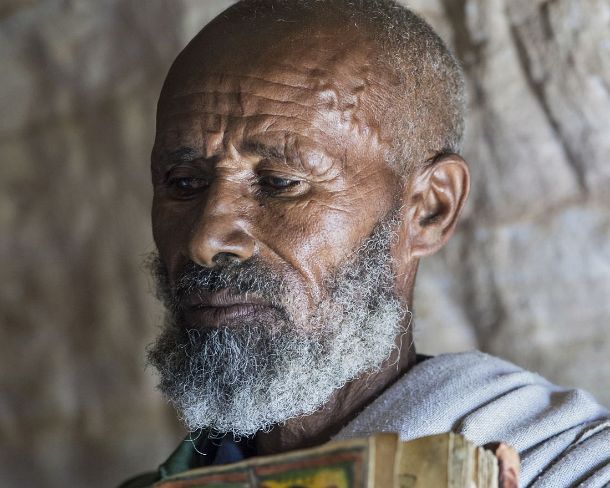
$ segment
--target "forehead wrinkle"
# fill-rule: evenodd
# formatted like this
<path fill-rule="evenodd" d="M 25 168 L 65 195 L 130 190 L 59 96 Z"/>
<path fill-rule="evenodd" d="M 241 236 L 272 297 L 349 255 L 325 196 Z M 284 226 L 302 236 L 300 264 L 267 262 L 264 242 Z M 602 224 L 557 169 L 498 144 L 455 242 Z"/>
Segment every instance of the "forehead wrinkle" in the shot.
<path fill-rule="evenodd" d="M 159 120 L 163 123 L 175 120 L 178 121 L 184 121 L 184 117 L 190 117 L 193 119 L 203 116 L 215 115 L 232 120 L 243 120 L 247 122 L 260 118 L 264 118 L 271 117 L 282 120 L 285 119 L 292 121 L 296 120 L 303 123 L 308 129 L 315 129 L 324 132 L 324 129 L 312 123 L 313 121 L 291 115 L 289 116 L 271 113 L 261 113 L 250 115 L 235 115 L 210 112 L 205 112 L 194 110 L 187 112 L 175 113 L 167 115 Z M 165 130 L 172 130 L 171 127 Z M 207 129 L 202 132 L 209 132 Z M 218 132 L 214 130 L 213 133 Z"/>
<path fill-rule="evenodd" d="M 218 116 L 223 118 L 227 125 L 243 119 L 246 124 L 260 124 L 264 131 L 270 131 L 285 121 L 292 123 L 296 121 L 304 125 L 296 130 L 314 130 L 319 131 L 323 141 L 329 133 L 340 131 L 339 137 L 346 140 L 343 144 L 349 144 L 350 134 L 357 133 L 374 139 L 376 143 L 384 142 L 381 132 L 381 121 L 383 114 L 384 97 L 381 88 L 385 85 L 372 75 L 371 65 L 364 67 L 345 66 L 345 63 L 331 70 L 318 65 L 311 68 L 304 68 L 301 64 L 293 66 L 290 62 L 279 64 L 293 70 L 298 67 L 299 77 L 309 76 L 307 83 L 293 84 L 271 80 L 272 73 L 265 73 L 266 77 L 251 75 L 223 74 L 215 74 L 217 79 L 225 82 L 232 77 L 238 83 L 237 90 L 228 91 L 207 89 L 174 95 L 173 101 L 187 100 L 194 95 L 204 97 L 207 93 L 234 98 L 235 107 L 228 110 L 193 110 L 191 103 L 182 111 L 174 109 L 172 114 L 164 117 L 164 122 L 182 116 Z M 244 100 L 248 98 L 277 105 L 279 111 L 258 111 L 259 106 L 253 108 L 254 114 L 243 108 Z M 344 77 L 346 81 L 336 79 L 333 75 L 345 73 L 347 67 L 350 75 Z M 286 107 L 292 107 L 295 112 L 288 115 L 282 110 Z M 262 94 L 257 94 L 246 88 L 260 89 Z M 289 92 L 278 92 L 277 88 L 288 88 Z M 244 79 L 253 83 L 243 83 Z M 274 132 L 287 132 L 280 129 Z M 313 103 L 306 103 L 313 99 Z"/>
<path fill-rule="evenodd" d="M 303 66 L 304 62 L 297 64 L 286 62 L 275 62 L 273 66 L 266 66 L 264 76 L 231 73 L 223 74 L 211 72 L 198 73 L 197 78 L 182 84 L 192 88 L 189 90 L 184 88 L 170 97 L 168 101 L 174 101 L 199 95 L 203 97 L 207 95 L 210 100 L 200 100 L 193 103 L 202 105 L 217 102 L 216 97 L 225 97 L 224 102 L 231 101 L 238 107 L 244 97 L 265 99 L 278 104 L 289 103 L 317 110 L 321 106 L 327 109 L 335 108 L 339 109 L 342 104 L 350 105 L 350 101 L 341 104 L 341 98 L 352 99 L 360 99 L 368 87 L 382 85 L 369 75 L 376 72 L 368 62 L 360 63 L 356 66 L 346 65 L 345 60 L 354 54 L 347 49 L 339 55 L 335 55 L 330 69 L 323 66 L 319 62 L 311 66 Z M 304 82 L 297 84 L 285 82 L 287 74 Z M 207 87 L 207 89 L 195 88 L 195 85 Z M 306 103 L 313 98 L 318 100 L 313 103 Z M 336 76 L 342 76 L 344 80 L 338 80 Z M 272 79 L 279 76 L 282 81 Z"/>
<path fill-rule="evenodd" d="M 173 97 L 172 100 L 178 102 L 178 107 L 170 111 L 173 113 L 185 113 L 191 111 L 194 104 L 200 109 L 206 110 L 218 106 L 230 108 L 222 115 L 236 115 L 240 116 L 249 115 L 257 115 L 261 113 L 256 110 L 256 103 L 250 103 L 249 98 L 258 100 L 262 103 L 270 102 L 276 108 L 280 109 L 285 106 L 292 106 L 298 114 L 303 109 L 306 111 L 312 111 L 320 116 L 324 115 L 319 110 L 319 105 L 305 103 L 292 99 L 284 99 L 274 98 L 264 95 L 260 95 L 252 92 L 236 91 L 225 91 L 211 90 L 194 92 Z M 255 105 L 250 110 L 246 109 L 248 105 Z M 190 97 L 197 98 L 189 103 Z M 209 99 L 206 95 L 210 95 Z"/>
<path fill-rule="evenodd" d="M 186 80 L 181 83 L 182 90 L 176 90 L 175 93 L 167 97 L 169 99 L 191 94 L 189 87 L 205 85 L 216 86 L 226 86 L 227 82 L 231 85 L 238 87 L 266 87 L 276 92 L 278 88 L 289 89 L 296 91 L 309 91 L 312 87 L 311 83 L 292 84 L 285 81 L 275 81 L 265 77 L 256 75 L 231 73 L 232 72 L 223 73 L 209 72 L 207 71 L 198 73 L 195 78 L 194 74 L 191 80 Z M 285 79 L 287 73 L 282 73 L 280 76 Z M 243 83 L 250 81 L 254 83 Z"/>
<path fill-rule="evenodd" d="M 304 36 L 289 36 L 295 45 L 289 57 L 284 51 L 274 54 L 277 50 L 272 46 L 267 55 L 259 59 L 251 56 L 241 60 L 239 68 L 228 65 L 221 59 L 207 64 L 220 63 L 218 71 L 201 66 L 201 61 L 192 60 L 199 67 L 180 79 L 175 78 L 167 96 L 173 91 L 176 96 L 202 85 L 202 81 L 212 86 L 236 86 L 247 90 L 252 87 L 257 88 L 265 86 L 274 90 L 281 89 L 291 89 L 297 91 L 310 90 L 318 85 L 321 78 L 329 79 L 341 75 L 348 80 L 362 79 L 364 75 L 381 73 L 381 67 L 374 61 L 377 47 L 371 44 L 369 36 L 358 33 L 347 41 L 338 39 L 335 32 L 324 32 L 314 28 L 314 31 L 307 30 Z M 327 38 L 333 39 L 332 44 L 328 44 Z M 195 54 L 196 48 L 190 49 Z"/>
<path fill-rule="evenodd" d="M 241 74 L 229 72 L 223 73 L 209 73 L 217 76 L 222 80 L 232 77 L 241 80 L 249 80 L 253 82 L 261 82 L 262 85 L 270 85 L 275 88 L 279 87 L 284 88 L 290 88 L 298 91 L 303 90 L 309 90 L 312 86 L 308 83 L 302 83 L 298 84 L 288 83 L 286 81 L 277 81 L 270 79 L 274 73 L 271 71 L 265 74 L 269 76 L 267 77 L 251 74 Z M 285 80 L 286 74 L 285 72 L 280 74 L 281 79 Z M 242 85 L 243 81 L 238 84 Z M 207 75 L 208 72 L 204 73 Z"/>
<path fill-rule="evenodd" d="M 340 123 L 350 122 L 350 129 L 359 129 L 360 122 L 354 118 L 347 120 L 345 111 L 341 112 L 337 110 L 327 114 L 320 113 L 320 116 L 309 119 L 294 115 L 286 115 L 275 113 L 259 113 L 251 115 L 235 115 L 223 113 L 194 110 L 189 111 L 167 114 L 158 121 L 159 131 L 165 131 L 173 133 L 184 132 L 189 132 L 193 129 L 188 125 L 188 119 L 196 120 L 200 134 L 222 134 L 231 129 L 228 124 L 241 121 L 248 125 L 243 129 L 250 129 L 252 125 L 258 125 L 261 132 L 270 133 L 281 132 L 285 133 L 291 132 L 290 128 L 270 130 L 272 127 L 276 127 L 284 122 L 288 122 L 287 126 L 302 131 L 316 131 L 323 136 L 340 127 Z M 219 118 L 221 123 L 215 123 L 213 128 L 205 127 L 205 118 L 210 116 Z M 174 122 L 179 123 L 183 130 L 177 128 Z M 301 122 L 299 126 L 295 126 L 295 121 Z M 297 132 L 298 136 L 303 136 L 302 132 Z M 346 132 L 343 136 L 349 136 Z"/>
<path fill-rule="evenodd" d="M 190 108 L 186 110 L 174 109 L 159 118 L 159 125 L 169 124 L 174 121 L 182 123 L 186 117 L 199 118 L 200 131 L 210 132 L 208 128 L 202 129 L 203 122 L 202 117 L 217 117 L 224 119 L 220 129 L 215 121 L 216 127 L 211 130 L 215 133 L 226 130 L 229 123 L 242 120 L 246 123 L 257 123 L 256 119 L 264 119 L 259 122 L 264 123 L 267 118 L 273 119 L 267 125 L 267 129 L 277 125 L 283 120 L 293 124 L 295 120 L 303 124 L 300 130 L 316 130 L 323 134 L 333 131 L 348 122 L 351 128 L 363 133 L 368 132 L 362 129 L 369 127 L 375 132 L 379 131 L 375 120 L 371 120 L 370 113 L 365 113 L 357 101 L 346 104 L 343 108 L 337 107 L 337 93 L 333 89 L 331 93 L 331 101 L 327 103 L 326 112 L 311 108 L 313 117 L 309 118 L 300 112 L 287 115 L 283 113 L 271 112 L 258 112 L 251 114 L 232 113 L 220 110 L 213 111 Z M 327 105 L 332 104 L 332 108 Z"/>

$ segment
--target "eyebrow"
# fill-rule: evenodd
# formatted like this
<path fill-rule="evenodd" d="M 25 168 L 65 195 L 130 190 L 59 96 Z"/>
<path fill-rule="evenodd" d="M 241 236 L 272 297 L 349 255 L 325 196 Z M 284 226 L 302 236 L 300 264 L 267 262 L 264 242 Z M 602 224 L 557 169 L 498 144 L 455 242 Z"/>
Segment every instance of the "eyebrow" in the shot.
<path fill-rule="evenodd" d="M 275 159 L 283 161 L 287 160 L 286 159 L 285 150 L 285 146 L 281 146 L 273 145 L 266 144 L 259 141 L 244 141 L 241 146 L 242 151 L 249 153 L 258 155 L 266 158 Z"/>
<path fill-rule="evenodd" d="M 162 159 L 167 162 L 184 162 L 191 161 L 199 157 L 199 153 L 194 149 L 190 147 L 182 147 L 178 149 L 165 154 Z"/>

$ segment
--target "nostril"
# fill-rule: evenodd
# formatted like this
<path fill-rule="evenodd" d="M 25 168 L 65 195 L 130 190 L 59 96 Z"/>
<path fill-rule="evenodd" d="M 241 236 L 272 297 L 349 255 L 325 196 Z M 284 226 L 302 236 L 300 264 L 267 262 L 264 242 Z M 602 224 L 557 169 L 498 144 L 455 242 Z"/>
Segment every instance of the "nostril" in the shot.
<path fill-rule="evenodd" d="M 190 259 L 202 266 L 209 267 L 217 266 L 226 263 L 232 263 L 245 261 L 252 257 L 257 247 L 253 237 L 240 226 L 234 217 L 218 215 L 212 218 L 207 218 L 200 223 L 190 238 L 188 248 Z"/>
<path fill-rule="evenodd" d="M 212 260 L 213 264 L 220 266 L 239 263 L 240 257 L 234 253 L 226 252 L 220 252 L 213 256 Z"/>

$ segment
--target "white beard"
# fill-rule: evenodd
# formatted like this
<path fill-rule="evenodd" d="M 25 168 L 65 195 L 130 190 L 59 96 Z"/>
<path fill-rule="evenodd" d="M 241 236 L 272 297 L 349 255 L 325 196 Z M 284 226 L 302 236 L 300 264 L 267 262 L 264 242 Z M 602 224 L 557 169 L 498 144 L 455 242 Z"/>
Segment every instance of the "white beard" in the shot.
<path fill-rule="evenodd" d="M 249 320 L 239 327 L 206 329 L 189 329 L 180 325 L 176 311 L 172 310 L 166 271 L 158 259 L 154 265 L 161 295 L 170 306 L 166 326 L 156 342 L 149 349 L 148 360 L 159 372 L 161 379 L 159 388 L 178 411 L 189 430 L 208 428 L 220 433 L 232 433 L 237 436 L 248 436 L 294 417 L 311 414 L 326 403 L 332 394 L 350 381 L 381 366 L 396 347 L 396 338 L 407 331 L 401 327 L 407 310 L 393 292 L 394 281 L 389 250 L 397 223 L 392 218 L 381 222 L 349 261 L 325 285 L 329 296 L 320 301 L 313 316 L 307 318 L 306 330 L 296 318 L 299 310 L 285 310 L 262 323 Z M 268 281 L 260 278 L 255 285 L 257 293 L 269 296 L 280 292 L 282 296 L 275 303 L 299 303 L 272 275 L 262 269 L 259 277 L 267 275 Z M 238 264 L 223 280 L 224 285 L 230 284 L 233 277 L 239 278 L 240 272 Z"/>

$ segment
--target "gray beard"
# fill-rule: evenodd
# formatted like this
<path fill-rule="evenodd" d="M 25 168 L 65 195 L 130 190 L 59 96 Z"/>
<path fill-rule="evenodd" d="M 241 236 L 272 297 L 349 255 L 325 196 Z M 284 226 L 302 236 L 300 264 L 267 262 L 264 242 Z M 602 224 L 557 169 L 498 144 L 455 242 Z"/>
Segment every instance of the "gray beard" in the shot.
<path fill-rule="evenodd" d="M 378 369 L 395 349 L 398 335 L 405 332 L 402 325 L 407 309 L 394 293 L 394 274 L 391 266 L 390 247 L 397 225 L 396 219 L 388 218 L 381 221 L 356 252 L 324 283 L 326 297 L 320 300 L 313 315 L 302 319 L 302 287 L 290 286 L 260 262 L 229 263 L 211 271 L 193 265 L 183 273 L 174 291 L 170 288 L 166 269 L 158 258 L 152 261 L 152 270 L 157 282 L 157 293 L 168 309 L 165 326 L 161 334 L 148 350 L 148 361 L 160 374 L 159 388 L 178 411 L 188 430 L 207 429 L 239 436 L 249 436 L 295 417 L 311 414 L 325 404 L 334 392 L 362 374 Z M 239 326 L 215 328 L 190 328 L 182 322 L 176 296 L 182 291 L 191 291 L 197 287 L 213 290 L 227 287 L 239 292 L 254 292 L 270 301 L 276 308 L 262 320 L 245 319 Z"/>

